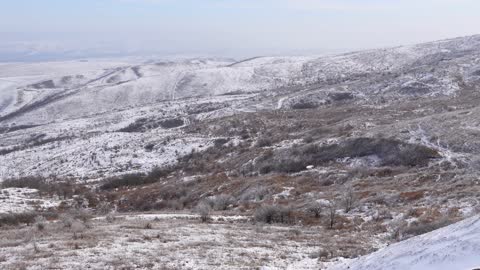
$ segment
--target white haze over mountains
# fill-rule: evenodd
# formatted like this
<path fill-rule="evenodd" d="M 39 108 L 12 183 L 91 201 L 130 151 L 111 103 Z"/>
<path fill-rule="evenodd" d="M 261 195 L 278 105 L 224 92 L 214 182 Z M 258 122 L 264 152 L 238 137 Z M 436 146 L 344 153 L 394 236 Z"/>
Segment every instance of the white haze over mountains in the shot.
<path fill-rule="evenodd" d="M 428 41 L 476 34 L 480 19 L 476 13 L 480 8 L 480 2 L 471 0 L 382 1 L 378 0 L 355 1 L 349 0 L 258 0 L 206 1 L 188 0 L 175 1 L 169 0 L 123 0 L 45 1 L 22 0 L 18 1 L 3 1 L 0 5 L 0 62 L 23 61 L 64 60 L 84 58 L 130 56 L 159 56 L 184 55 L 200 57 L 211 56 L 245 58 L 254 56 L 305 55 L 346 52 L 350 51 L 413 44 Z"/>
<path fill-rule="evenodd" d="M 132 42 L 129 44 L 122 44 L 123 41 L 114 41 L 95 44 L 95 42 L 61 42 L 50 40 L 31 41 L 19 40 L 20 41 L 0 42 L 0 62 L 27 62 L 58 61 L 99 58 L 138 57 L 145 59 L 175 59 L 209 57 L 223 57 L 235 59 L 241 59 L 259 56 L 278 56 L 282 55 L 283 50 L 276 48 L 246 49 L 240 50 L 225 49 L 209 50 L 182 49 L 178 50 L 172 49 L 145 48 L 143 45 Z M 353 50 L 351 49 L 326 49 L 303 49 L 289 50 L 288 55 L 294 56 L 305 55 L 317 55 L 341 53 Z"/>

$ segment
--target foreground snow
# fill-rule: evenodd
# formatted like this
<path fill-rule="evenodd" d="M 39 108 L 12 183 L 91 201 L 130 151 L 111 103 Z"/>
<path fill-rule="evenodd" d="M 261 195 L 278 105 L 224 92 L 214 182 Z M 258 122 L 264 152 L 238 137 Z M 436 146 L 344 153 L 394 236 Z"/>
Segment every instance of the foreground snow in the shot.
<path fill-rule="evenodd" d="M 71 228 L 64 228 L 61 222 L 47 223 L 43 231 L 37 231 L 34 227 L 10 228 L 0 230 L 0 269 L 145 269 L 255 269 L 324 269 L 324 263 L 309 255 L 319 251 L 318 228 L 293 228 L 286 226 L 257 226 L 247 222 L 221 221 L 205 224 L 195 220 L 182 218 L 178 219 L 173 215 L 158 215 L 156 220 L 138 216 L 116 219 L 112 224 L 102 220 L 94 220 L 87 226 L 77 223 Z"/>
<path fill-rule="evenodd" d="M 332 270 L 341 270 L 345 269 L 356 270 L 381 270 L 385 269 L 394 270 L 427 270 L 476 269 L 480 267 L 480 216 L 476 216 L 455 224 L 390 246 L 377 252 L 350 262 L 343 263 L 329 269 Z"/>

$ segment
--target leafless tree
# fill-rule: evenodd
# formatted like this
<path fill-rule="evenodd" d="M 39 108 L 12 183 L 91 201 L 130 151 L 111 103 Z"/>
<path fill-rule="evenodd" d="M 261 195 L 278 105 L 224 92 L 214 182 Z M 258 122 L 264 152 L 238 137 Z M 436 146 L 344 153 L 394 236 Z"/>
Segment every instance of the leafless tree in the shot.
<path fill-rule="evenodd" d="M 342 195 L 342 201 L 343 207 L 346 213 L 350 212 L 354 207 L 356 202 L 356 196 L 354 192 L 354 190 L 352 186 L 347 186 L 344 191 Z"/>
<path fill-rule="evenodd" d="M 204 201 L 203 201 L 199 203 L 196 208 L 196 212 L 200 215 L 200 218 L 203 223 L 207 222 L 210 218 L 210 214 L 211 208 L 210 204 Z"/>
<path fill-rule="evenodd" d="M 335 199 L 331 199 L 329 202 L 328 209 L 328 227 L 332 230 L 334 226 L 336 221 L 337 215 L 336 210 L 337 212 L 337 204 L 338 204 Z"/>
<path fill-rule="evenodd" d="M 323 206 L 321 204 L 317 202 L 314 202 L 310 204 L 307 209 L 307 212 L 312 214 L 315 218 L 320 218 L 323 208 Z"/>

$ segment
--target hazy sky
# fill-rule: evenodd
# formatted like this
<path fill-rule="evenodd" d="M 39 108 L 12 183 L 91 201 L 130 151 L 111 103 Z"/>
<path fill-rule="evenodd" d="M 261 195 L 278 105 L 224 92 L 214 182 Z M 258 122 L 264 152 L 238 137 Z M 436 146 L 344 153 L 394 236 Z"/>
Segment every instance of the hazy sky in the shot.
<path fill-rule="evenodd" d="M 203 54 L 234 55 L 320 53 L 326 51 L 349 50 L 399 45 L 480 33 L 480 0 L 475 0 L 2 0 L 0 4 L 0 50 L 21 50 L 26 47 L 42 50 L 71 50 L 87 49 L 124 52 L 192 53 Z"/>

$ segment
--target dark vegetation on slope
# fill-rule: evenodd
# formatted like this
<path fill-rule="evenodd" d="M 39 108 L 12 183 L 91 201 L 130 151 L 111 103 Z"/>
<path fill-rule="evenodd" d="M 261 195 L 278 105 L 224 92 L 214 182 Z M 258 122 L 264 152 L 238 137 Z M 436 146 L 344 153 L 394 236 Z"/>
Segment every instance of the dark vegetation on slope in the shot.
<path fill-rule="evenodd" d="M 155 128 L 161 127 L 165 129 L 169 129 L 183 126 L 184 124 L 184 120 L 180 118 L 162 119 L 157 119 L 141 118 L 139 119 L 138 119 L 133 123 L 122 129 L 118 130 L 120 132 L 145 132 L 152 129 L 157 129 Z"/>
<path fill-rule="evenodd" d="M 1 184 L 1 188 L 25 188 L 36 189 L 42 194 L 51 195 L 55 194 L 65 199 L 67 198 L 71 198 L 73 195 L 83 193 L 82 189 L 85 190 L 85 188 L 81 188 L 70 180 L 61 180 L 63 181 L 54 180 L 48 181 L 46 178 L 38 176 L 28 176 L 30 177 L 25 177 L 9 179 L 5 179 Z"/>
<path fill-rule="evenodd" d="M 32 137 L 25 142 L 24 144 L 20 145 L 13 146 L 8 148 L 0 149 L 0 156 L 2 155 L 6 155 L 13 152 L 20 151 L 26 149 L 43 145 L 50 143 L 73 139 L 73 137 L 72 136 L 68 136 L 52 137 L 48 138 L 47 135 L 42 133 Z"/>
<path fill-rule="evenodd" d="M 39 126 L 40 125 L 13 125 L 9 126 L 6 126 L 0 127 L 0 133 L 8 133 L 16 131 L 21 130 L 32 128 Z"/>
<path fill-rule="evenodd" d="M 103 184 L 100 185 L 100 189 L 105 190 L 110 190 L 123 187 L 128 187 L 139 186 L 153 183 L 158 182 L 158 180 L 166 176 L 174 171 L 175 167 L 166 167 L 164 168 L 155 168 L 147 174 L 140 173 L 123 175 L 109 178 L 105 180 Z"/>
<path fill-rule="evenodd" d="M 420 145 L 406 143 L 393 139 L 357 138 L 344 141 L 337 144 L 322 146 L 311 144 L 300 146 L 295 146 L 288 149 L 270 152 L 263 156 L 260 161 L 256 166 L 261 173 L 279 172 L 286 173 L 293 173 L 305 170 L 306 166 L 313 165 L 317 166 L 332 162 L 345 158 L 359 158 L 373 156 L 377 157 L 380 161 L 379 166 L 426 166 L 431 159 L 440 157 L 440 155 L 436 150 Z"/>

